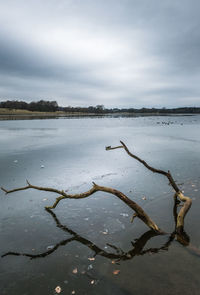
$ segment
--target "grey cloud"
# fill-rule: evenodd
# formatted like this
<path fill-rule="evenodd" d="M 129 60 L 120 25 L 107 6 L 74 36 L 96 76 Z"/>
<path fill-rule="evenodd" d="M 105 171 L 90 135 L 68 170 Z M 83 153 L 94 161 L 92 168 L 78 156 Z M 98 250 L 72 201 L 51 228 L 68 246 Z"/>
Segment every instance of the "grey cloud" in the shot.
<path fill-rule="evenodd" d="M 124 107 L 167 106 L 199 105 L 199 87 L 200 63 L 199 55 L 200 49 L 200 34 L 198 29 L 200 25 L 199 13 L 200 9 L 200 2 L 196 0 L 164 0 L 135 0 L 113 1 L 75 0 L 27 1 L 0 0 L 0 65 L 0 97 L 29 99 L 48 98 L 56 99 L 61 105 L 93 105 L 102 103 L 109 107 L 116 106 Z"/>

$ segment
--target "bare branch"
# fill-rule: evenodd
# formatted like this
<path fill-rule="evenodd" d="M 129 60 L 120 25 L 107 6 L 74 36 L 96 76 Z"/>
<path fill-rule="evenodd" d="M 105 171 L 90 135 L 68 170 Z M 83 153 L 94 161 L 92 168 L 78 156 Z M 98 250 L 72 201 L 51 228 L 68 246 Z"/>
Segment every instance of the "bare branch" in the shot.
<path fill-rule="evenodd" d="M 120 141 L 120 142 L 122 145 L 122 146 L 127 153 L 127 154 L 141 163 L 148 169 L 154 173 L 162 174 L 163 175 L 167 177 L 171 186 L 172 186 L 176 193 L 175 196 L 176 202 L 178 196 L 180 200 L 184 202 L 184 204 L 179 213 L 177 216 L 177 223 L 176 221 L 177 232 L 183 232 L 184 224 L 184 219 L 187 213 L 191 206 L 192 202 L 192 200 L 188 197 L 184 196 L 182 192 L 177 185 L 172 176 L 170 172 L 171 171 L 166 171 L 159 169 L 157 169 L 149 165 L 148 163 L 137 156 L 131 153 L 128 148 L 124 143 L 125 142 Z M 120 146 L 114 147 L 109 146 L 106 150 L 111 150 L 117 148 Z"/>
<path fill-rule="evenodd" d="M 131 223 L 133 223 L 133 222 L 136 217 L 138 217 L 137 212 L 136 214 L 135 212 L 131 218 Z"/>
<path fill-rule="evenodd" d="M 131 153 L 126 145 L 121 141 L 119 142 L 123 145 L 121 146 L 112 147 L 110 146 L 106 147 L 106 150 L 111 150 L 120 148 L 124 148 L 124 149 L 127 153 L 127 154 L 141 163 L 148 169 L 150 170 L 154 173 L 158 173 L 163 175 L 167 177 L 168 178 L 170 183 L 176 192 L 178 192 L 180 191 L 178 187 L 172 177 L 169 170 L 168 172 L 167 172 L 163 170 L 159 169 L 157 169 L 149 165 L 148 163 L 137 156 Z"/>
<path fill-rule="evenodd" d="M 162 232 L 156 224 L 145 212 L 139 205 L 130 199 L 125 195 L 121 192 L 115 189 L 107 187 L 96 185 L 98 184 L 93 183 L 93 187 L 89 190 L 83 193 L 77 194 L 67 194 L 63 191 L 58 190 L 52 188 L 35 186 L 28 183 L 28 186 L 11 190 L 6 190 L 7 193 L 9 193 L 21 190 L 30 189 L 34 189 L 38 190 L 54 192 L 61 195 L 61 196 L 57 197 L 56 200 L 52 206 L 46 207 L 48 209 L 53 209 L 57 206 L 60 201 L 67 198 L 74 199 L 86 198 L 98 191 L 102 191 L 114 195 L 127 204 L 130 208 L 136 212 L 138 218 L 139 218 L 151 229 L 155 231 L 160 233 Z"/>
<path fill-rule="evenodd" d="M 123 141 L 121 141 L 119 142 L 123 145 L 122 146 L 127 153 L 127 154 L 141 163 L 148 169 L 154 173 L 162 174 L 163 175 L 167 177 L 171 185 L 177 193 L 178 192 L 180 191 L 180 190 L 176 184 L 172 176 L 171 175 L 170 171 L 167 172 L 163 170 L 159 169 L 157 169 L 149 165 L 148 163 L 137 156 L 131 153 L 128 148 Z M 115 149 L 115 147 L 112 147 L 107 150 Z"/>
<path fill-rule="evenodd" d="M 124 148 L 123 146 L 115 146 L 117 147 L 106 146 L 105 149 L 107 150 L 111 150 L 115 149 Z"/>
<path fill-rule="evenodd" d="M 67 194 L 63 191 L 52 188 L 44 187 L 35 186 L 30 184 L 31 183 L 27 181 L 29 180 L 26 181 L 28 185 L 23 187 L 17 188 L 10 190 L 6 190 L 5 188 L 1 187 L 2 190 L 7 194 L 23 190 L 32 189 L 34 189 L 44 191 L 53 192 L 64 196 L 67 197 Z"/>
<path fill-rule="evenodd" d="M 178 234 L 182 234 L 184 230 L 184 219 L 192 204 L 192 200 L 188 197 L 183 195 L 183 194 L 184 193 L 181 192 L 177 193 L 177 194 L 180 200 L 184 202 L 184 204 L 182 208 L 180 210 L 178 214 L 177 219 L 176 230 Z"/>
<path fill-rule="evenodd" d="M 149 228 L 157 232 L 162 233 L 162 232 L 152 219 L 148 216 L 140 206 L 125 195 L 121 192 L 115 189 L 107 187 L 96 185 L 98 184 L 93 183 L 93 187 L 89 190 L 85 192 L 78 194 L 68 194 L 61 190 L 56 189 L 48 187 L 43 187 L 37 186 L 30 184 L 27 180 L 27 186 L 22 187 L 13 189 L 12 190 L 8 190 L 2 187 L 1 189 L 7 194 L 18 191 L 30 189 L 34 189 L 44 191 L 53 192 L 60 195 L 56 200 L 53 205 L 45 208 L 51 209 L 55 209 L 58 204 L 61 200 L 68 198 L 73 199 L 80 199 L 85 198 L 90 196 L 98 191 L 102 191 L 116 196 L 129 206 L 129 207 L 135 211 L 135 213 L 132 218 L 132 222 L 135 217 L 140 218 Z M 192 202 L 190 198 L 183 195 L 183 194 L 175 182 L 170 172 L 155 168 L 151 166 L 145 161 L 137 156 L 131 153 L 125 144 L 120 140 L 121 146 L 113 147 L 107 145 L 106 150 L 110 150 L 122 148 L 127 152 L 127 154 L 141 163 L 148 169 L 154 173 L 157 173 L 165 176 L 168 178 L 169 182 L 176 192 L 175 196 L 175 200 L 177 201 L 177 197 L 184 202 L 184 206 L 182 207 L 180 211 L 177 215 L 176 229 L 179 233 L 183 232 L 184 226 L 184 219 L 187 213 L 191 206 Z"/>
<path fill-rule="evenodd" d="M 25 186 L 25 187 L 16 188 L 12 190 L 6 190 L 5 188 L 1 187 L 1 191 L 2 190 L 7 194 L 12 193 L 18 191 L 25 190 L 31 188 L 29 186 Z"/>

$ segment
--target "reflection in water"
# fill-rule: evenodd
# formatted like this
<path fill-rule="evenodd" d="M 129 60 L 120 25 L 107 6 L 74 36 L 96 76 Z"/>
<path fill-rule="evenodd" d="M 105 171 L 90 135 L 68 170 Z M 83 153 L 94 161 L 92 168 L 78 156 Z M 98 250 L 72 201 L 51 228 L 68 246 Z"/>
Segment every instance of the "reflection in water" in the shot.
<path fill-rule="evenodd" d="M 56 215 L 52 210 L 47 208 L 45 209 L 53 218 L 55 222 L 57 227 L 66 232 L 72 235 L 72 237 L 61 241 L 51 248 L 44 252 L 38 254 L 34 254 L 14 252 L 7 252 L 0 257 L 4 257 L 10 255 L 21 256 L 25 256 L 31 259 L 39 258 L 43 258 L 51 254 L 57 250 L 60 246 L 64 246 L 71 242 L 76 241 L 88 247 L 94 252 L 94 256 L 100 255 L 109 259 L 119 261 L 123 261 L 131 259 L 136 256 L 144 255 L 148 253 L 153 254 L 158 253 L 162 251 L 168 251 L 169 248 L 172 242 L 176 239 L 176 241 L 188 248 L 189 252 L 195 255 L 200 256 L 200 250 L 194 246 L 190 244 L 190 239 L 188 235 L 184 230 L 180 233 L 177 233 L 176 228 L 177 217 L 178 213 L 179 202 L 174 196 L 174 203 L 173 212 L 175 224 L 175 229 L 169 236 L 168 240 L 161 247 L 144 249 L 145 246 L 149 240 L 156 236 L 161 235 L 160 233 L 150 230 L 141 235 L 140 238 L 134 240 L 134 242 L 131 241 L 132 249 L 127 252 L 124 251 L 120 248 L 114 245 L 108 244 L 107 245 L 116 252 L 108 252 L 102 249 L 89 240 L 81 236 L 75 232 L 71 229 L 61 223 Z"/>
<path fill-rule="evenodd" d="M 72 289 L 78 294 L 98 295 L 102 293 L 120 295 L 163 294 L 167 295 L 175 293 L 197 295 L 199 291 L 199 257 L 191 255 L 189 242 L 199 245 L 198 225 L 200 201 L 198 197 L 199 183 L 199 144 L 187 141 L 171 140 L 170 136 L 194 139 L 198 138 L 200 116 L 197 123 L 189 123 L 189 119 L 181 117 L 174 125 L 161 126 L 156 124 L 159 118 L 146 119 L 100 120 L 93 119 L 71 120 L 51 120 L 21 121 L 1 122 L 1 183 L 5 186 L 14 186 L 29 178 L 32 182 L 64 188 L 70 182 L 70 192 L 77 184 L 77 180 L 81 180 L 82 186 L 74 189 L 81 192 L 98 175 L 101 183 L 106 182 L 114 187 L 119 186 L 132 197 L 136 194 L 150 214 L 156 215 L 156 221 L 169 233 L 164 236 L 154 236 L 149 233 L 149 237 L 142 251 L 165 245 L 175 227 L 173 216 L 173 199 L 169 195 L 171 191 L 164 179 L 154 180 L 154 176 L 134 163 L 130 163 L 128 156 L 102 153 L 103 145 L 117 143 L 120 134 L 137 153 L 146 155 L 148 161 L 156 163 L 160 168 L 169 167 L 175 177 L 178 184 L 183 183 L 181 187 L 195 201 L 184 226 L 192 239 L 184 245 L 179 244 L 175 235 L 167 249 L 152 251 L 145 255 L 122 259 L 119 264 L 112 264 L 112 259 L 96 254 L 92 249 L 92 243 L 106 251 L 98 253 L 118 254 L 114 248 L 106 247 L 106 242 L 121 247 L 124 252 L 136 251 L 130 241 L 137 242 L 134 238 L 139 238 L 147 229 L 136 218 L 137 234 L 128 222 L 130 218 L 116 216 L 122 212 L 131 214 L 130 210 L 125 210 L 121 203 L 116 202 L 114 208 L 112 200 L 98 196 L 93 199 L 77 203 L 70 201 L 70 208 L 75 209 L 66 214 L 67 203 L 54 211 L 62 224 L 88 240 L 84 245 L 72 234 L 57 227 L 53 217 L 39 206 L 39 201 L 46 205 L 51 202 L 51 196 L 44 202 L 45 194 L 26 193 L 7 198 L 1 197 L 1 255 L 9 251 L 31 254 L 41 254 L 47 250 L 48 255 L 39 257 L 29 256 L 7 256 L 0 259 L 1 269 L 0 283 L 2 295 L 18 295 L 53 294 L 56 286 L 61 286 L 62 290 L 61 294 L 71 294 Z M 40 127 L 49 128 L 57 128 L 57 132 L 39 130 Z M 101 175 L 114 172 L 118 174 L 102 179 Z M 125 225 L 124 230 L 119 223 L 112 223 L 117 217 Z M 27 128 L 23 130 L 9 131 L 10 127 Z M 108 235 L 99 234 L 100 230 L 108 228 Z M 118 277 L 112 274 L 114 269 L 120 269 Z M 96 206 L 97 198 L 100 202 L 100 212 Z M 78 274 L 74 275 L 72 271 L 77 266 Z M 97 255 L 94 262 L 87 258 Z M 44 135 L 39 142 L 36 137 Z M 41 164 L 45 165 L 45 169 L 40 169 Z M 143 196 L 147 197 L 147 201 L 142 201 Z M 84 217 L 89 217 L 89 221 L 85 221 Z M 18 164 L 12 163 L 17 158 Z M 91 280 L 96 280 L 93 286 Z M 185 125 L 180 125 L 181 120 Z M 88 268 L 92 264 L 93 269 Z"/>
<path fill-rule="evenodd" d="M 120 248 L 110 244 L 107 244 L 110 248 L 114 250 L 114 252 L 108 252 L 100 248 L 92 242 L 90 240 L 86 239 L 75 232 L 73 230 L 62 224 L 60 222 L 55 213 L 49 209 L 45 209 L 53 218 L 55 222 L 57 227 L 66 232 L 72 235 L 72 237 L 61 241 L 51 248 L 46 251 L 42 253 L 36 254 L 23 253 L 13 252 L 7 252 L 1 256 L 4 257 L 9 255 L 22 256 L 26 256 L 32 259 L 39 258 L 43 258 L 51 254 L 57 250 L 60 246 L 64 246 L 73 241 L 76 241 L 88 247 L 94 252 L 94 256 L 99 255 L 114 260 L 119 261 L 123 261 L 131 259 L 135 256 L 144 255 L 148 253 L 154 254 L 163 251 L 167 251 L 173 240 L 176 238 L 178 242 L 185 246 L 189 246 L 189 239 L 188 235 L 184 232 L 181 236 L 176 234 L 176 231 L 174 231 L 170 234 L 168 239 L 166 243 L 160 247 L 156 248 L 151 248 L 143 250 L 148 241 L 154 237 L 160 235 L 152 230 L 146 232 L 139 238 L 134 240 L 134 242 L 131 242 L 133 248 L 127 252 L 124 251 Z M 173 211 L 175 220 L 177 215 L 177 208 L 178 204 L 175 202 Z"/>

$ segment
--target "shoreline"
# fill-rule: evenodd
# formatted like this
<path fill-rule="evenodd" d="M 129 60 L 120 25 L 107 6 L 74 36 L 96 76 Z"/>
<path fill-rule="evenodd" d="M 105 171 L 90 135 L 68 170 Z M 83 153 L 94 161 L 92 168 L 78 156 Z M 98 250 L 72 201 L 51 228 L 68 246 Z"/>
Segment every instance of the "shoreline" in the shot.
<path fill-rule="evenodd" d="M 184 116 L 199 115 L 196 113 L 197 114 L 191 113 L 157 113 L 159 112 L 153 113 L 130 113 L 126 112 L 106 113 L 94 113 L 72 112 L 68 112 L 70 113 L 58 111 L 56 112 L 35 112 L 19 110 L 8 110 L 2 111 L 2 109 L 0 109 L 0 121 L 7 120 L 23 120 L 44 119 L 49 119 L 70 118 L 74 118 L 95 117 L 134 117 L 155 116 Z"/>

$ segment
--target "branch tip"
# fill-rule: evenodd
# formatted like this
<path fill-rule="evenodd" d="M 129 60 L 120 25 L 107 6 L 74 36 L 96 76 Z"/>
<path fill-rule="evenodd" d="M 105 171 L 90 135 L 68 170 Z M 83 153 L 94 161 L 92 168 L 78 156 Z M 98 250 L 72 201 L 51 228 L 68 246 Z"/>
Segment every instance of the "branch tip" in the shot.
<path fill-rule="evenodd" d="M 130 222 L 133 223 L 134 219 L 139 216 L 138 215 L 137 213 L 134 213 L 132 217 L 131 218 Z"/>
<path fill-rule="evenodd" d="M 5 188 L 1 187 L 1 191 L 2 189 L 7 195 L 8 192 Z"/>
<path fill-rule="evenodd" d="M 110 146 L 106 146 L 105 149 L 106 150 L 114 150 L 115 149 L 124 148 L 124 146 L 113 146 L 115 147 Z"/>
<path fill-rule="evenodd" d="M 30 182 L 26 179 L 26 184 L 27 182 L 28 186 L 31 186 Z"/>

